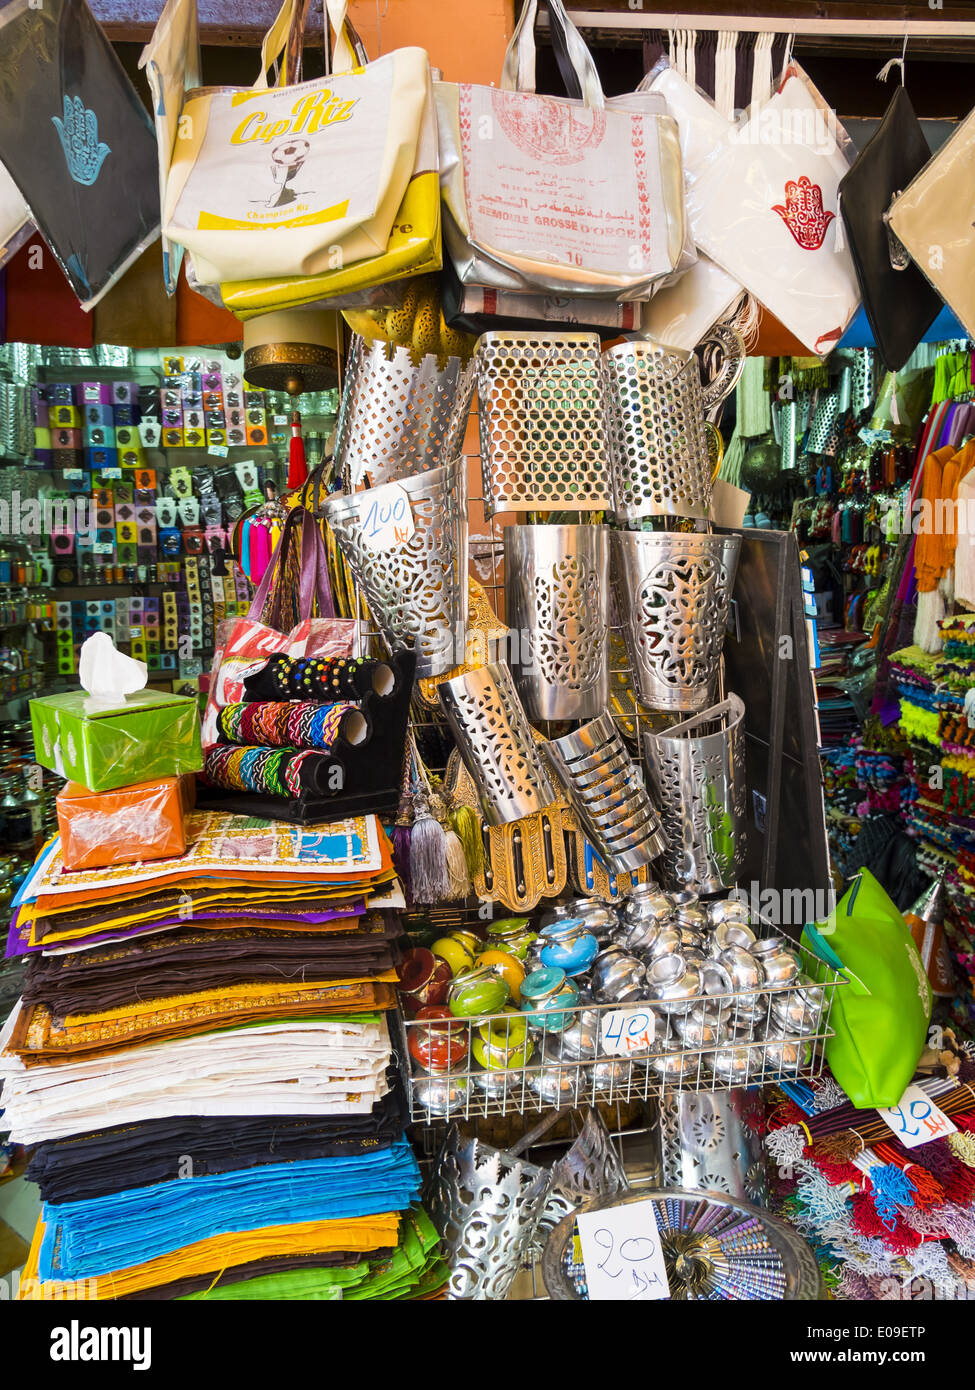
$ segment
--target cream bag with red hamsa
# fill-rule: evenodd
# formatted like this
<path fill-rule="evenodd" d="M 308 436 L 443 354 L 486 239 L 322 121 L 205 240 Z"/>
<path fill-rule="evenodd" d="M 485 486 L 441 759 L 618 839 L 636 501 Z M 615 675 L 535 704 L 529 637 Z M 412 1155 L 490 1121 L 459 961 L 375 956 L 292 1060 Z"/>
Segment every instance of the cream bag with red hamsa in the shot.
<path fill-rule="evenodd" d="M 860 295 L 853 263 L 842 236 L 838 205 L 838 185 L 849 166 L 853 150 L 848 136 L 799 67 L 793 62 L 770 100 L 754 107 L 715 159 L 706 165 L 688 195 L 697 246 L 742 284 L 814 354 L 825 355 L 836 345 L 858 308 Z"/>

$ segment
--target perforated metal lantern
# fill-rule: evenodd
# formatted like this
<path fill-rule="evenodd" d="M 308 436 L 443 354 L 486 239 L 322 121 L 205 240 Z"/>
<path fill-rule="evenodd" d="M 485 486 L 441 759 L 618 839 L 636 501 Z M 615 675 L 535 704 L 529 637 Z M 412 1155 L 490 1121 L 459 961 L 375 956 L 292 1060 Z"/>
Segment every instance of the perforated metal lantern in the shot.
<path fill-rule="evenodd" d="M 354 485 L 366 480 L 378 484 L 438 468 L 453 461 L 460 453 L 474 386 L 473 362 L 465 368 L 457 357 L 448 358 L 441 369 L 436 356 L 427 354 L 415 365 L 409 350 L 381 342 L 367 343 L 358 336 L 353 341 L 336 430 L 335 461 L 341 477 L 347 467 Z"/>
<path fill-rule="evenodd" d="M 703 388 L 697 356 L 643 340 L 618 344 L 603 354 L 616 512 L 617 520 L 628 521 L 656 515 L 705 518 L 710 508 L 712 470 L 704 414 L 725 397 L 739 378 L 744 360 L 744 348 L 736 334 L 726 329 L 726 338 L 709 335 L 724 350 L 724 363 L 715 378 Z"/>
<path fill-rule="evenodd" d="M 486 332 L 477 343 L 476 368 L 484 504 L 487 515 L 514 510 L 604 510 L 612 504 L 604 391 L 598 335 L 590 332 L 510 333 Z"/>
<path fill-rule="evenodd" d="M 653 710 L 693 713 L 709 704 L 721 656 L 741 542 L 739 536 L 721 536 L 613 531 L 611 537 L 612 568 L 624 639 L 639 700 Z"/>
<path fill-rule="evenodd" d="M 541 811 L 557 800 L 555 791 L 538 756 L 533 736 L 507 664 L 497 661 L 439 684 L 438 693 L 461 758 L 476 786 L 484 815 L 489 824 L 496 827 Z"/>
<path fill-rule="evenodd" d="M 745 706 L 736 694 L 663 733 L 644 732 L 645 754 L 668 842 L 661 864 L 668 888 L 692 887 L 707 894 L 734 887 L 745 863 L 747 804 L 744 727 Z"/>
<path fill-rule="evenodd" d="M 418 677 L 442 674 L 464 660 L 468 595 L 467 556 L 466 469 L 462 459 L 440 468 L 396 483 L 407 495 L 414 525 L 412 537 L 383 549 L 375 549 L 370 507 L 379 502 L 378 489 L 328 498 L 323 508 L 345 558 L 387 642 L 396 651 L 415 644 Z"/>
<path fill-rule="evenodd" d="M 528 1252 L 552 1181 L 548 1170 L 527 1163 L 461 1134 L 451 1125 L 423 1194 L 424 1205 L 442 1238 L 442 1246 L 450 1271 L 446 1297 L 461 1300 L 503 1300 Z"/>
<path fill-rule="evenodd" d="M 510 649 L 513 676 L 529 717 L 544 720 L 591 719 L 606 707 L 608 696 L 608 642 L 609 622 L 608 541 L 605 527 L 588 525 L 513 525 L 504 528 L 506 618 L 513 638 Z"/>
<path fill-rule="evenodd" d="M 565 789 L 573 809 L 596 850 L 613 871 L 622 873 L 642 868 L 662 853 L 665 843 L 657 812 L 647 793 L 639 767 L 633 763 L 611 716 L 606 712 L 597 719 L 570 734 L 541 745 L 547 763 Z"/>

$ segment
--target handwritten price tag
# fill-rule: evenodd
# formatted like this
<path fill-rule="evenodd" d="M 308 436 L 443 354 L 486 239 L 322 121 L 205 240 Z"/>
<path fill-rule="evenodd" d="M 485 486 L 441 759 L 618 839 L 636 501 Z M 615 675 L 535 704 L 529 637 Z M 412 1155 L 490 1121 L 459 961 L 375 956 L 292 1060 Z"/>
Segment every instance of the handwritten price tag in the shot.
<path fill-rule="evenodd" d="M 590 1300 L 651 1301 L 669 1298 L 669 1289 L 653 1201 L 643 1200 L 592 1212 L 580 1212 L 576 1218 Z"/>
<path fill-rule="evenodd" d="M 608 1055 L 625 1057 L 637 1052 L 651 1052 L 654 1039 L 655 1017 L 652 1011 L 645 1006 L 631 1006 L 605 1011 L 601 1017 L 600 1028 L 603 1051 Z"/>
<path fill-rule="evenodd" d="M 415 532 L 415 525 L 408 494 L 399 483 L 390 483 L 369 490 L 363 496 L 359 509 L 359 513 L 365 545 L 374 550 L 385 550 L 408 542 Z"/>
<path fill-rule="evenodd" d="M 956 1127 L 948 1116 L 944 1114 L 917 1084 L 912 1084 L 907 1087 L 898 1106 L 881 1109 L 877 1112 L 904 1146 L 909 1149 L 956 1132 Z"/>

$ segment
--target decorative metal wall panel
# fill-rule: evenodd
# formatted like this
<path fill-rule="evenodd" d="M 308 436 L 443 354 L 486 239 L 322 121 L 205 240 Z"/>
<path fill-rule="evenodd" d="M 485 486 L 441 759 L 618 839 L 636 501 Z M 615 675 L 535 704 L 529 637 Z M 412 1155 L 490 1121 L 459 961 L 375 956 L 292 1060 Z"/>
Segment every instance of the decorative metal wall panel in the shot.
<path fill-rule="evenodd" d="M 506 510 L 602 510 L 612 507 L 604 394 L 599 337 L 594 333 L 521 333 L 488 332 L 479 339 L 476 362 L 484 504 L 488 516 Z"/>
<path fill-rule="evenodd" d="M 504 528 L 505 584 L 507 622 L 514 639 L 510 648 L 513 676 L 530 718 L 546 720 L 591 719 L 605 708 L 608 697 L 608 635 L 609 629 L 608 538 L 604 527 L 588 525 L 514 525 Z"/>
<path fill-rule="evenodd" d="M 336 431 L 335 458 L 339 477 L 348 467 L 353 485 L 366 480 L 374 485 L 438 468 L 453 461 L 461 451 L 474 385 L 474 363 L 465 368 L 458 358 L 448 358 L 442 370 L 435 356 L 427 354 L 415 365 L 409 350 L 380 342 L 368 344 L 358 337 L 353 340 Z"/>
<path fill-rule="evenodd" d="M 438 693 L 462 760 L 476 785 L 484 817 L 495 827 L 542 811 L 556 800 L 556 793 L 540 761 L 530 727 L 507 665 L 498 661 L 441 683 Z"/>
<path fill-rule="evenodd" d="M 566 790 L 571 805 L 600 856 L 617 872 L 637 870 L 662 854 L 665 843 L 657 813 L 644 787 L 640 769 L 633 763 L 611 716 L 606 712 L 597 719 L 566 736 L 541 745 L 547 761 Z"/>
<path fill-rule="evenodd" d="M 464 660 L 468 593 L 467 555 L 466 468 L 462 459 L 434 471 L 399 480 L 409 499 L 415 530 L 409 540 L 382 550 L 370 548 L 363 522 L 368 513 L 370 492 L 330 497 L 324 504 L 325 516 L 387 642 L 396 651 L 415 643 L 417 654 L 417 677 L 442 674 Z"/>
<path fill-rule="evenodd" d="M 644 748 L 668 843 L 661 865 L 669 888 L 692 887 L 706 894 L 734 887 L 745 863 L 747 811 L 744 723 L 745 706 L 734 693 L 727 700 L 660 734 L 644 731 Z"/>
<path fill-rule="evenodd" d="M 717 1092 L 668 1092 L 660 1102 L 660 1131 L 665 1186 L 719 1192 L 731 1197 L 764 1206 L 768 1205 L 768 1189 L 761 1129 L 762 1109 L 759 1093 L 739 1089 Z"/>
<path fill-rule="evenodd" d="M 629 660 L 640 701 L 653 709 L 691 713 L 707 706 L 720 662 L 741 538 L 690 534 L 613 531 L 611 539 L 614 580 Z"/>

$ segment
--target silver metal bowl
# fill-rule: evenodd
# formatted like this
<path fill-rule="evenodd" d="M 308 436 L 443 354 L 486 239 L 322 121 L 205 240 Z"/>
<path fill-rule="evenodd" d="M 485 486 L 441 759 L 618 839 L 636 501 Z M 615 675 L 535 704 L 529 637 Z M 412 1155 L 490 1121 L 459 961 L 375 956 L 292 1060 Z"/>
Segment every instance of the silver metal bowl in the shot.
<path fill-rule="evenodd" d="M 641 961 L 612 945 L 598 955 L 593 964 L 590 977 L 593 998 L 602 1003 L 636 1001 L 646 996 L 646 969 Z"/>
<path fill-rule="evenodd" d="M 722 950 L 732 947 L 737 947 L 749 950 L 756 941 L 756 935 L 754 931 L 748 924 L 731 919 L 720 922 L 715 926 L 712 940 L 714 954 L 718 955 Z"/>
<path fill-rule="evenodd" d="M 468 1101 L 468 1082 L 466 1078 L 447 1072 L 421 1076 L 414 1080 L 414 1096 L 431 1117 L 446 1117 L 466 1108 Z"/>
<path fill-rule="evenodd" d="M 661 1010 L 668 1013 L 683 1013 L 689 1009 L 693 1000 L 701 995 L 701 980 L 698 971 L 681 956 L 675 954 L 658 958 L 649 968 L 647 974 L 650 997 Z"/>
<path fill-rule="evenodd" d="M 718 957 L 719 963 L 724 966 L 732 978 L 736 991 L 747 991 L 759 989 L 765 982 L 765 975 L 761 963 L 742 945 L 731 944 L 721 951 Z"/>

